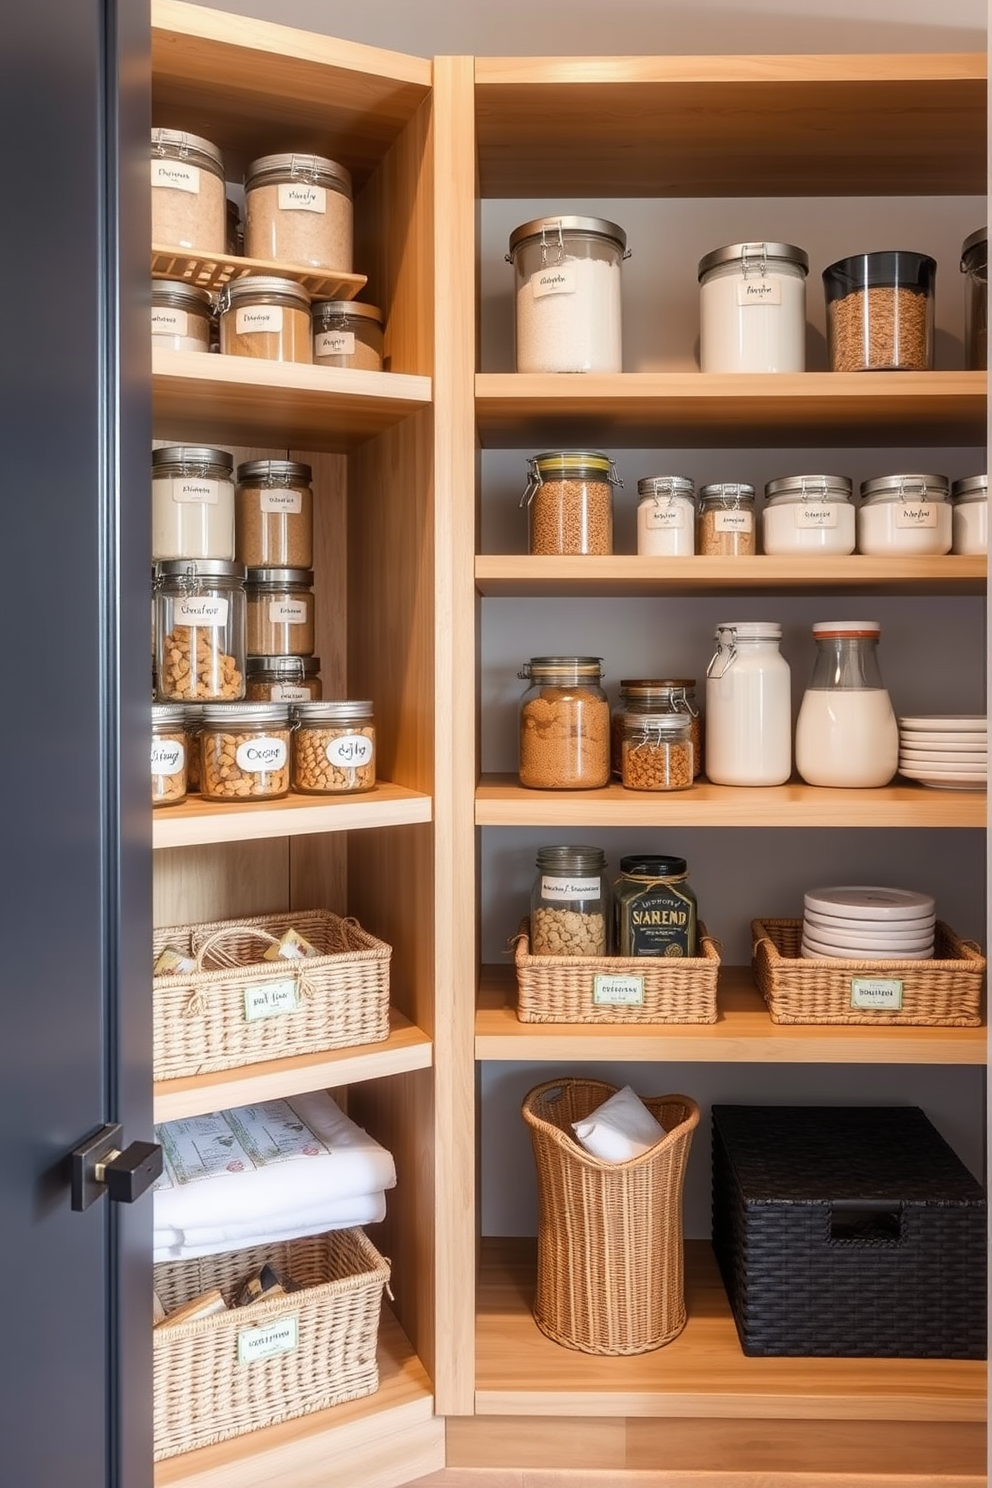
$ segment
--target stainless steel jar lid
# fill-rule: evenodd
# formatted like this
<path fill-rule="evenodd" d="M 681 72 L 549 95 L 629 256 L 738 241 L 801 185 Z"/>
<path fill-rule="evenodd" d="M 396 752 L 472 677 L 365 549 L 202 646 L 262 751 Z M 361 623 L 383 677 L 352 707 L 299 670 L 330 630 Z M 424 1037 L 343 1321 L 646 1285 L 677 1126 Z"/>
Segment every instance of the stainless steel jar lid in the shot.
<path fill-rule="evenodd" d="M 160 158 L 180 158 L 189 160 L 191 164 L 203 166 L 223 178 L 223 163 L 221 151 L 211 141 L 190 132 L 161 127 L 151 128 L 151 146 L 153 155 Z"/>
<path fill-rule="evenodd" d="M 594 876 L 600 874 L 605 866 L 605 853 L 601 848 L 583 845 L 577 846 L 552 845 L 539 848 L 536 854 L 536 866 L 541 872 L 552 873 L 566 871 L 577 875 Z"/>
<path fill-rule="evenodd" d="M 266 702 L 239 702 L 219 704 L 204 704 L 202 723 L 203 729 L 257 729 L 272 726 L 289 729 L 289 705 Z"/>
<path fill-rule="evenodd" d="M 329 724 L 356 722 L 371 719 L 373 711 L 372 701 L 340 700 L 326 700 L 322 701 L 298 702 L 293 705 L 293 713 L 298 722 L 302 724 L 324 723 Z"/>
<path fill-rule="evenodd" d="M 155 579 L 180 578 L 192 581 L 205 580 L 213 580 L 243 583 L 246 571 L 244 565 L 227 560 L 198 558 L 161 560 L 155 564 Z"/>
<path fill-rule="evenodd" d="M 619 225 L 603 218 L 567 215 L 534 219 L 519 226 L 511 233 L 509 241 L 510 256 L 524 243 L 532 239 L 546 238 L 550 242 L 555 242 L 560 235 L 571 232 L 580 232 L 607 239 L 615 243 L 622 251 L 626 251 L 626 233 Z"/>
<path fill-rule="evenodd" d="M 898 500 L 928 500 L 941 501 L 949 499 L 950 485 L 948 477 L 938 474 L 926 474 L 910 473 L 880 477 L 860 483 L 860 495 L 865 505 Z"/>
<path fill-rule="evenodd" d="M 753 504 L 755 497 L 755 487 L 746 483 L 725 482 L 708 484 L 700 488 L 700 501 L 704 504 L 715 504 L 729 506 L 736 506 Z"/>
<path fill-rule="evenodd" d="M 538 674 L 548 680 L 567 680 L 575 675 L 598 678 L 601 674 L 602 658 L 577 656 L 573 657 L 549 656 L 531 658 L 518 674 L 521 679 L 526 679 Z"/>
<path fill-rule="evenodd" d="M 188 445 L 168 445 L 152 449 L 152 465 L 153 473 L 157 470 L 164 474 L 174 472 L 166 471 L 161 467 L 170 466 L 193 467 L 216 466 L 223 467 L 228 474 L 233 473 L 233 457 L 229 452 L 215 447 Z"/>
<path fill-rule="evenodd" d="M 157 703 L 152 705 L 152 721 L 153 727 L 173 727 L 179 729 L 184 729 L 186 718 L 186 709 L 182 703 Z"/>
<path fill-rule="evenodd" d="M 281 484 L 297 483 L 308 485 L 312 482 L 312 467 L 306 463 L 279 459 L 259 459 L 238 464 L 236 475 L 238 483 L 255 484 L 271 480 Z"/>
<path fill-rule="evenodd" d="M 640 478 L 637 483 L 638 496 L 648 498 L 670 498 L 679 497 L 693 500 L 695 492 L 694 481 L 684 476 L 665 476 Z"/>
<path fill-rule="evenodd" d="M 222 311 L 228 309 L 235 300 L 258 300 L 263 302 L 270 297 L 281 297 L 296 302 L 309 310 L 310 296 L 307 290 L 297 281 L 269 275 L 244 275 L 229 282 L 220 292 L 219 307 Z"/>
<path fill-rule="evenodd" d="M 312 570 L 284 567 L 248 567 L 246 581 L 249 588 L 256 586 L 266 586 L 278 588 L 294 586 L 312 587 L 315 575 Z"/>
<path fill-rule="evenodd" d="M 208 290 L 186 282 L 163 279 L 153 279 L 151 283 L 151 297 L 152 305 L 164 305 L 209 316 L 212 305 L 211 295 Z"/>
<path fill-rule="evenodd" d="M 382 310 L 375 306 L 355 301 L 313 299 L 312 308 L 315 319 L 320 318 L 325 321 L 332 318 L 342 318 L 365 319 L 382 325 L 383 320 Z"/>
<path fill-rule="evenodd" d="M 987 262 L 988 226 L 982 226 L 967 236 L 962 245 L 962 259 L 960 267 L 963 272 L 967 272 L 979 265 Z M 969 257 L 973 258 L 971 263 L 966 263 L 965 259 Z"/>
<path fill-rule="evenodd" d="M 951 498 L 956 503 L 962 503 L 979 500 L 986 500 L 988 492 L 988 474 L 979 474 L 955 480 L 951 486 Z"/>
<path fill-rule="evenodd" d="M 246 170 L 244 184 L 246 192 L 260 185 L 296 181 L 328 187 L 350 198 L 352 193 L 352 177 L 346 167 L 330 158 L 304 153 L 283 152 L 262 156 L 250 162 Z"/>
<path fill-rule="evenodd" d="M 691 729 L 692 719 L 690 713 L 677 711 L 653 714 L 638 712 L 623 713 L 622 718 L 624 729 L 664 734 L 683 734 Z"/>
<path fill-rule="evenodd" d="M 809 263 L 808 254 L 797 246 L 779 242 L 752 242 L 731 244 L 712 251 L 700 259 L 697 278 L 701 279 L 710 271 L 726 264 L 739 264 L 743 272 L 756 271 L 761 273 L 769 262 L 785 262 L 800 268 L 804 274 L 808 274 Z"/>
<path fill-rule="evenodd" d="M 291 656 L 281 655 L 275 656 L 260 655 L 246 657 L 246 676 L 257 677 L 267 673 L 278 675 L 282 679 L 292 681 L 294 678 L 300 680 L 316 675 L 320 669 L 320 658 L 314 655 L 304 656 Z"/>
<path fill-rule="evenodd" d="M 853 492 L 853 482 L 847 477 L 825 474 L 809 474 L 779 478 L 768 482 L 765 487 L 766 504 L 772 505 L 807 500 L 828 500 L 834 502 L 851 501 Z"/>

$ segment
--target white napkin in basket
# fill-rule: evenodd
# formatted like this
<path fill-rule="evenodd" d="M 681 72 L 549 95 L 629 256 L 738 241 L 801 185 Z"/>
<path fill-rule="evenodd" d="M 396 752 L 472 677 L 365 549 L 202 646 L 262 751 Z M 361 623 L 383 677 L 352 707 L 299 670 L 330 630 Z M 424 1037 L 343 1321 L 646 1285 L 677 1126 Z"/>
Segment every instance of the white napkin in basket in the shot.
<path fill-rule="evenodd" d="M 613 1095 L 582 1120 L 572 1123 L 578 1142 L 593 1155 L 607 1162 L 622 1162 L 641 1155 L 659 1142 L 666 1134 L 665 1130 L 639 1098 L 630 1086 L 626 1086 Z"/>

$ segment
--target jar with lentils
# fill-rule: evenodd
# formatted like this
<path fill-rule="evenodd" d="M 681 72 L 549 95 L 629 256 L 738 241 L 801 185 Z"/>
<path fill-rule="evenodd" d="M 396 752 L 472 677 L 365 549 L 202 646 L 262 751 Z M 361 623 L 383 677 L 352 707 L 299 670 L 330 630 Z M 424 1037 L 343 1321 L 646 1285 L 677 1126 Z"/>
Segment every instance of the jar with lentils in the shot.
<path fill-rule="evenodd" d="M 154 587 L 156 696 L 159 701 L 233 701 L 243 699 L 245 682 L 245 614 L 244 567 L 232 562 L 171 560 L 155 565 Z"/>
<path fill-rule="evenodd" d="M 296 704 L 293 711 L 295 725 L 292 758 L 292 788 L 300 793 L 322 795 L 358 793 L 373 789 L 376 783 L 375 756 L 375 733 L 371 701 L 329 700 Z"/>
<path fill-rule="evenodd" d="M 519 504 L 528 510 L 528 540 L 530 553 L 537 555 L 611 555 L 613 548 L 613 486 L 623 486 L 613 462 L 608 455 L 592 451 L 558 451 L 540 454 L 529 459 L 529 481 Z"/>
<path fill-rule="evenodd" d="M 319 155 L 287 152 L 258 157 L 248 165 L 245 178 L 245 256 L 286 264 L 324 268 L 346 273 L 352 270 L 353 232 L 352 182 L 349 171 L 336 161 Z"/>
<path fill-rule="evenodd" d="M 755 490 L 753 485 L 733 482 L 708 484 L 701 488 L 698 519 L 697 552 L 702 555 L 731 557 L 750 556 L 756 553 L 755 515 L 754 510 Z"/>
<path fill-rule="evenodd" d="M 320 676 L 320 659 L 317 655 L 303 656 L 247 656 L 246 700 L 292 703 L 316 701 L 322 699 L 322 684 Z"/>
<path fill-rule="evenodd" d="M 204 707 L 201 735 L 201 794 L 205 799 L 220 802 L 274 800 L 289 792 L 291 731 L 288 705 L 257 703 L 241 703 L 234 705 Z"/>
<path fill-rule="evenodd" d="M 608 784 L 610 772 L 610 707 L 601 684 L 602 670 L 599 657 L 534 657 L 518 674 L 531 683 L 521 699 L 519 721 L 519 780 L 524 787 L 559 790 L 599 788 Z"/>
<path fill-rule="evenodd" d="M 266 655 L 301 656 L 312 655 L 315 646 L 313 572 L 309 570 L 264 567 L 248 569 L 246 585 L 247 603 L 247 650 L 252 656 Z"/>
<path fill-rule="evenodd" d="M 312 469 L 310 465 L 286 459 L 258 459 L 238 464 L 235 497 L 235 551 L 237 559 L 251 569 L 263 567 L 281 567 L 309 570 L 313 562 L 313 512 Z"/>
<path fill-rule="evenodd" d="M 221 290 L 218 303 L 220 323 L 220 350 L 224 354 L 307 364 L 312 363 L 312 336 L 309 292 L 300 284 L 284 277 L 251 274 L 232 281 Z"/>
<path fill-rule="evenodd" d="M 687 718 L 690 728 L 690 738 L 693 746 L 694 778 L 702 772 L 702 724 L 696 700 L 696 678 L 674 678 L 669 679 L 622 679 L 620 683 L 619 702 L 611 717 L 611 773 L 617 778 L 621 777 L 621 750 L 624 713 L 663 714 L 676 714 Z"/>
<path fill-rule="evenodd" d="M 585 846 L 549 846 L 538 849 L 536 859 L 537 875 L 532 889 L 530 913 L 530 954 L 535 955 L 564 956 L 605 956 L 609 949 L 609 891 L 605 875 L 605 858 L 602 849 Z"/>
<path fill-rule="evenodd" d="M 184 708 L 182 704 L 153 704 L 152 712 L 151 767 L 151 785 L 152 807 L 180 804 L 187 796 L 187 740 L 185 731 Z"/>
<path fill-rule="evenodd" d="M 694 757 L 691 736 L 691 720 L 683 713 L 625 713 L 622 718 L 621 753 L 621 782 L 625 789 L 645 791 L 662 791 L 683 790 L 692 786 L 694 774 Z"/>

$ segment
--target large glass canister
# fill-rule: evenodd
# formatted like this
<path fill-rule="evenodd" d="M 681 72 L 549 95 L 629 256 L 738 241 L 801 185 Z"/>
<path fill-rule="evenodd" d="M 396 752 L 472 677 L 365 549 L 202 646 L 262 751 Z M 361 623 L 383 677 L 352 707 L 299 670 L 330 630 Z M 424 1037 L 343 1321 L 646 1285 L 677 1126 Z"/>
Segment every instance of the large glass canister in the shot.
<path fill-rule="evenodd" d="M 954 481 L 951 488 L 952 504 L 952 552 L 958 554 L 977 555 L 986 553 L 988 549 L 988 503 L 987 498 L 988 476 L 984 473 Z"/>
<path fill-rule="evenodd" d="M 637 554 L 644 556 L 692 556 L 695 551 L 695 485 L 688 477 L 661 475 L 638 479 L 637 536 Z"/>
<path fill-rule="evenodd" d="M 235 547 L 237 560 L 249 568 L 266 567 L 311 568 L 313 561 L 313 513 L 312 468 L 307 464 L 286 459 L 259 459 L 238 464 L 235 499 Z"/>
<path fill-rule="evenodd" d="M 230 562 L 210 560 L 169 560 L 156 564 L 154 583 L 156 697 L 160 701 L 235 701 L 244 697 L 245 655 L 245 598 L 243 566 Z"/>
<path fill-rule="evenodd" d="M 857 514 L 858 551 L 865 555 L 882 556 L 895 554 L 942 555 L 952 550 L 953 524 L 948 476 L 930 473 L 902 473 L 870 479 L 860 485 L 861 504 Z"/>
<path fill-rule="evenodd" d="M 288 705 L 242 702 L 223 706 L 205 706 L 201 731 L 201 794 L 204 799 L 220 802 L 271 800 L 284 796 L 289 792 L 291 730 Z"/>
<path fill-rule="evenodd" d="M 210 352 L 212 303 L 209 291 L 198 286 L 166 279 L 153 279 L 151 285 L 151 335 L 153 348 L 180 351 Z"/>
<path fill-rule="evenodd" d="M 182 559 L 234 560 L 235 555 L 235 518 L 233 460 L 229 452 L 215 447 L 192 445 L 166 445 L 152 450 L 152 561 Z"/>
<path fill-rule="evenodd" d="M 507 261 L 513 263 L 515 283 L 515 371 L 520 372 L 618 372 L 622 371 L 621 266 L 627 253 L 625 232 L 617 224 L 597 217 L 562 216 L 538 218 L 520 225 L 510 235 Z"/>
<path fill-rule="evenodd" d="M 963 243 L 960 267 L 965 279 L 965 367 L 969 370 L 983 370 L 987 368 L 987 277 L 988 229 L 984 226 L 967 236 Z"/>
<path fill-rule="evenodd" d="M 187 768 L 188 746 L 185 725 L 185 707 L 181 704 L 152 704 L 151 766 L 151 794 L 153 807 L 179 804 L 185 800 L 187 792 Z"/>
<path fill-rule="evenodd" d="M 300 793 L 323 795 L 359 793 L 371 790 L 376 784 L 375 751 L 375 732 L 372 701 L 329 700 L 300 703 L 293 707 L 292 789 Z"/>
<path fill-rule="evenodd" d="M 769 555 L 787 555 L 798 553 L 845 555 L 853 553 L 856 545 L 856 512 L 852 502 L 852 481 L 848 478 L 825 473 L 784 477 L 768 482 L 765 487 L 765 504 L 761 514 L 763 551 Z"/>
<path fill-rule="evenodd" d="M 897 770 L 899 747 L 898 725 L 889 696 L 882 682 L 877 655 L 880 627 L 876 621 L 819 622 L 812 627 L 817 649 L 812 675 L 800 706 L 796 731 L 796 768 L 804 780 L 811 785 L 856 788 L 881 787 L 890 781 Z"/>
<path fill-rule="evenodd" d="M 753 556 L 757 551 L 754 485 L 736 482 L 718 482 L 701 487 L 698 512 L 696 550 L 700 555 L 727 557 Z"/>
<path fill-rule="evenodd" d="M 598 788 L 608 784 L 610 772 L 610 709 L 602 684 L 601 659 L 592 657 L 534 657 L 518 674 L 531 683 L 521 699 L 519 722 L 519 780 L 524 787 L 559 790 Z"/>
<path fill-rule="evenodd" d="M 778 649 L 782 631 L 778 622 L 725 622 L 715 627 L 716 650 L 707 670 L 705 774 L 712 783 L 737 786 L 766 786 L 783 784 L 791 774 L 792 717 L 790 667 Z"/>
<path fill-rule="evenodd" d="M 280 361 L 311 364 L 312 360 L 312 327 L 309 292 L 298 282 L 278 276 L 250 274 L 231 281 L 221 289 L 218 305 L 220 321 L 220 351 L 225 354 Z"/>
<path fill-rule="evenodd" d="M 928 370 L 933 367 L 933 322 L 936 261 L 927 255 L 902 250 L 858 254 L 838 261 L 822 271 L 826 302 L 828 354 L 831 371 Z"/>
<path fill-rule="evenodd" d="M 800 247 L 778 242 L 731 243 L 702 257 L 697 268 L 700 288 L 700 362 L 703 373 L 756 373 L 801 372 L 805 370 L 806 321 L 806 277 L 808 273 L 808 255 Z"/>
<path fill-rule="evenodd" d="M 156 127 L 151 130 L 151 230 L 153 246 L 176 247 L 204 253 L 224 254 L 226 245 L 226 193 L 222 155 L 218 147 L 205 138 L 185 131 Z"/>
<path fill-rule="evenodd" d="M 315 647 L 315 629 L 313 575 L 311 570 L 266 567 L 248 569 L 246 578 L 247 650 L 252 656 L 265 655 L 305 656 L 313 654 Z"/>
<path fill-rule="evenodd" d="M 259 157 L 249 164 L 245 176 L 245 256 L 289 265 L 319 267 L 349 274 L 352 270 L 353 236 L 352 182 L 350 173 L 342 164 L 320 155 L 286 152 Z"/>
<path fill-rule="evenodd" d="M 614 887 L 615 943 L 616 953 L 623 957 L 643 956 L 672 958 L 695 957 L 698 953 L 698 921 L 696 896 L 689 879 L 685 858 L 664 855 L 646 854 L 620 858 L 621 875 Z"/>
<path fill-rule="evenodd" d="M 600 848 L 585 846 L 547 846 L 539 849 L 536 858 L 537 875 L 532 890 L 530 912 L 530 954 L 535 955 L 564 956 L 605 956 L 609 950 L 609 891 L 605 876 L 605 856 Z"/>
<path fill-rule="evenodd" d="M 613 547 L 613 487 L 623 485 L 610 456 L 594 451 L 549 451 L 530 458 L 528 483 L 520 502 L 528 510 L 528 545 L 531 555 L 610 555 Z"/>
<path fill-rule="evenodd" d="M 689 724 L 693 753 L 693 775 L 698 776 L 702 769 L 702 724 L 696 700 L 696 678 L 671 678 L 667 679 L 622 679 L 619 685 L 619 701 L 611 716 L 611 772 L 618 779 L 621 775 L 621 749 L 625 714 L 674 714 L 684 717 Z"/>

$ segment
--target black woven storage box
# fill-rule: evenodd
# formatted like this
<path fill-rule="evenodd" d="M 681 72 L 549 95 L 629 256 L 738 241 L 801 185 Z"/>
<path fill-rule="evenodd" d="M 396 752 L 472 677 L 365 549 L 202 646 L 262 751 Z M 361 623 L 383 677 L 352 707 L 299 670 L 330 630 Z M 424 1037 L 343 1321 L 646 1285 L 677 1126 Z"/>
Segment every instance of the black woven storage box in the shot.
<path fill-rule="evenodd" d="M 983 1190 L 917 1107 L 777 1107 L 717 1105 L 713 1109 L 713 1244 L 745 1354 L 981 1359 L 986 1349 L 986 1203 Z"/>

